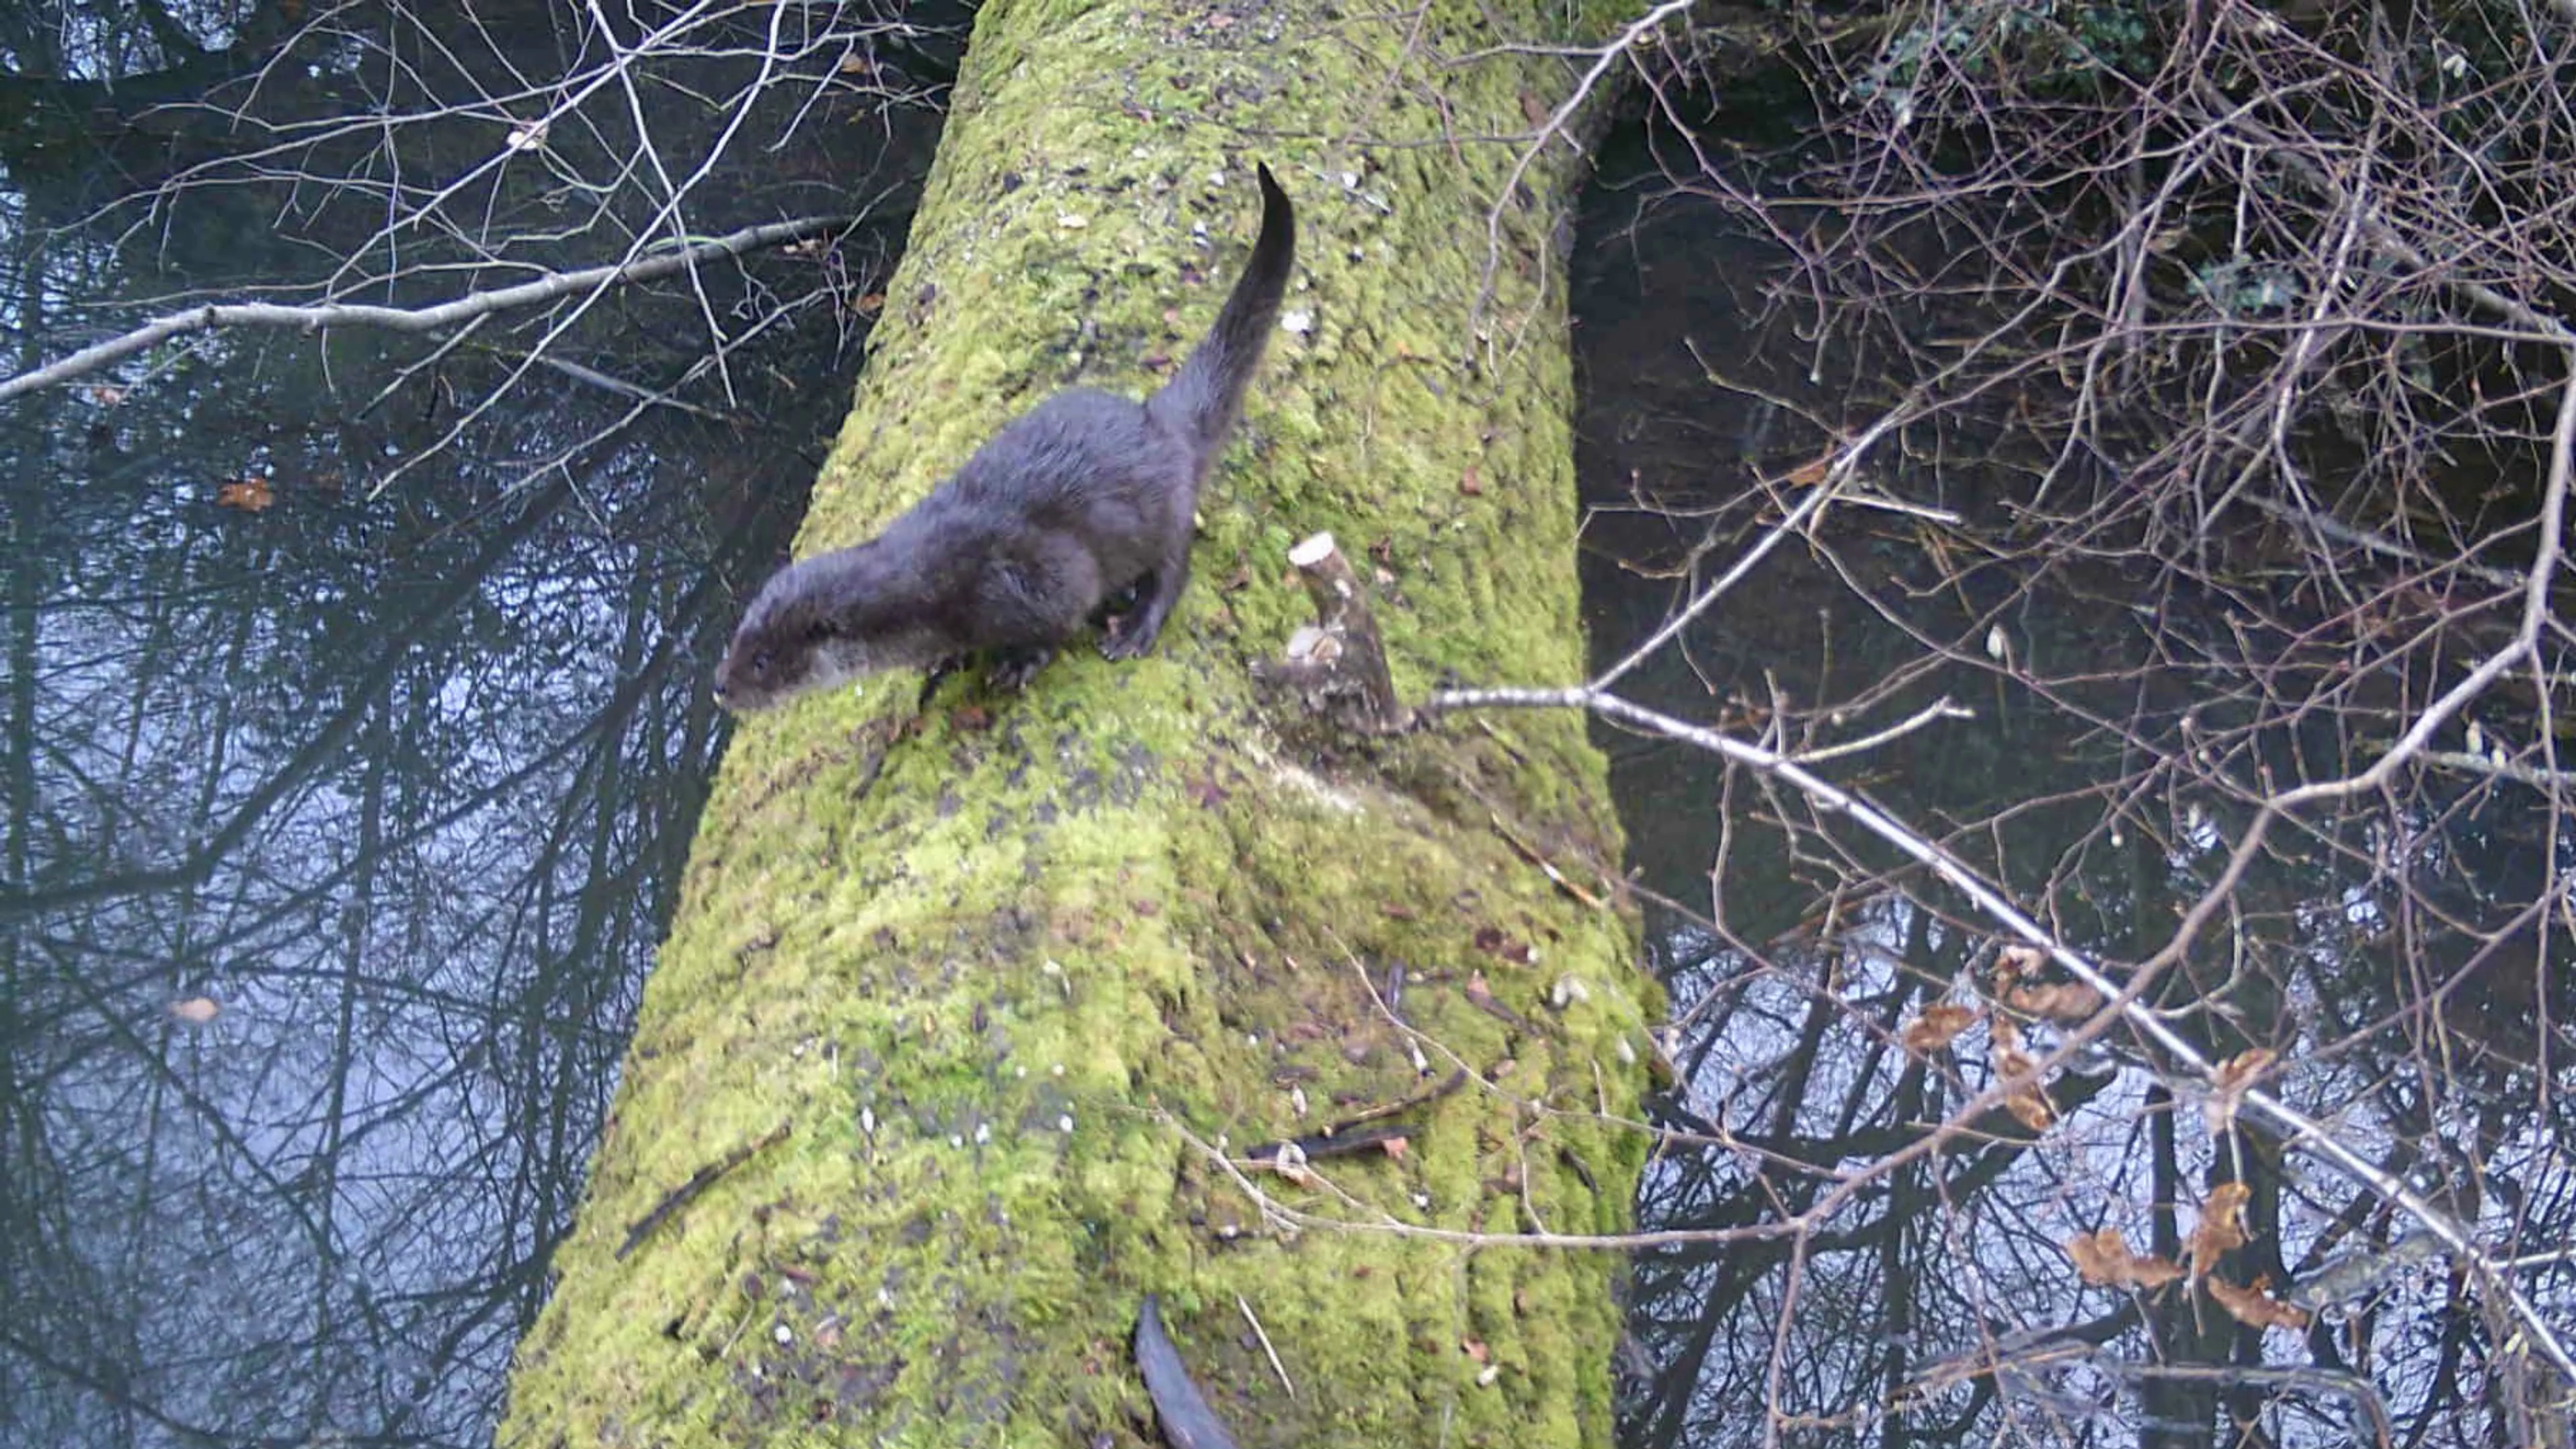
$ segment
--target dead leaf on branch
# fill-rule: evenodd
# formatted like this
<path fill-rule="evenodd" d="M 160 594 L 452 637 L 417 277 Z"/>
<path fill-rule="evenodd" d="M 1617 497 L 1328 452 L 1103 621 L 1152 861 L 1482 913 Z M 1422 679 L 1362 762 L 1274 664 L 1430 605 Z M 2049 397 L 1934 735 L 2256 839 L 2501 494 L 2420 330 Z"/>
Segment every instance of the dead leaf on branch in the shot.
<path fill-rule="evenodd" d="M 1907 1050 L 1921 1056 L 1943 1048 L 1975 1021 L 1977 1013 L 1971 1008 L 1954 1004 L 1938 1004 L 1929 1007 L 1903 1028 L 1901 1040 Z"/>
<path fill-rule="evenodd" d="M 2244 1245 L 2248 1240 L 2240 1218 L 2251 1191 L 2244 1182 L 2227 1182 L 2213 1189 L 2201 1207 L 2200 1216 L 2187 1242 L 2195 1278 L 2207 1276 L 2223 1254 Z"/>
<path fill-rule="evenodd" d="M 2084 1282 L 2097 1286 L 2151 1289 L 2170 1283 L 2183 1276 L 2180 1266 L 2158 1255 L 2137 1255 L 2127 1247 L 2123 1235 L 2115 1228 L 2105 1228 L 2095 1233 L 2077 1236 L 2064 1245 Z"/>
<path fill-rule="evenodd" d="M 2059 1119 L 2051 1100 L 2043 1092 L 2033 1089 L 2016 1094 L 2005 1101 L 2004 1106 L 2023 1126 L 2034 1133 L 2043 1132 Z"/>
<path fill-rule="evenodd" d="M 2037 1081 L 2038 1060 L 2020 1048 L 2018 1033 L 1996 1031 L 1998 1046 L 1990 1059 L 1997 1080 L 2008 1083 L 2018 1080 L 2028 1081 L 2030 1085 L 2007 1099 L 2004 1104 L 2006 1110 L 2032 1132 L 2042 1132 L 2059 1118 L 2053 1104 Z M 1995 1026 L 2002 1027 L 2005 1018 L 1993 1018 Z"/>
<path fill-rule="evenodd" d="M 2303 1310 L 2269 1296 L 2270 1278 L 2265 1275 L 2257 1278 L 2251 1287 L 2240 1287 L 2215 1276 L 2205 1282 L 2212 1298 L 2241 1323 L 2260 1328 L 2279 1327 L 2294 1330 L 2305 1329 L 2311 1316 Z"/>
<path fill-rule="evenodd" d="M 2021 984 L 2011 987 L 2005 994 L 2006 1004 L 2016 1010 L 2060 1024 L 2076 1024 L 2087 1020 L 2103 1007 L 2106 998 L 2099 991 L 2081 981 L 2050 984 Z"/>
<path fill-rule="evenodd" d="M 2211 1075 L 2211 1093 L 2202 1105 L 2204 1118 L 2212 1134 L 2224 1134 L 2231 1129 L 2244 1097 L 2277 1059 L 2277 1053 L 2268 1048 L 2257 1047 L 2241 1052 L 2216 1068 Z"/>

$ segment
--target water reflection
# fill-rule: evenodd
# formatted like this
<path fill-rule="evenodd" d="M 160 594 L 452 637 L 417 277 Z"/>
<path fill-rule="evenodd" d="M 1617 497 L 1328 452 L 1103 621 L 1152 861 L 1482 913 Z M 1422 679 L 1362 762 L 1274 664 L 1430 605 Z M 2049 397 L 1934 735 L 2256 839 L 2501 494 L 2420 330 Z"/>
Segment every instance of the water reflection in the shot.
<path fill-rule="evenodd" d="M 540 371 L 478 413 L 535 340 L 212 334 L 159 349 L 75 384 L 0 404 L 0 572 L 6 588 L 0 776 L 0 1441 L 16 1444 L 486 1443 L 511 1348 L 543 1298 L 547 1251 L 567 1223 L 724 730 L 705 677 L 738 602 L 780 556 L 857 361 L 849 299 L 881 275 L 904 219 L 898 195 L 867 234 L 616 298 L 552 340 L 592 381 Z M 207 30 L 208 54 L 178 63 L 176 21 L 153 42 L 69 5 L 42 56 L 0 26 L 13 65 L 62 79 L 9 91 L 21 107 L 127 67 L 146 126 L 108 108 L 28 112 L 78 124 L 0 144 L 0 275 L 14 373 L 161 309 L 178 289 L 312 282 L 367 246 L 385 199 L 288 170 L 100 217 L 102 198 L 235 144 L 149 107 L 288 43 L 268 8 L 250 31 Z M 773 201 L 700 192 L 704 216 L 899 190 L 928 154 L 928 116 L 889 116 L 858 142 L 829 98 L 811 90 L 765 98 L 773 141 L 802 113 L 824 134 L 767 155 Z M 411 18 L 342 6 L 327 52 L 423 38 Z M 728 376 L 647 406 L 603 378 L 674 387 L 711 375 L 701 354 L 711 310 L 735 340 Z M 471 71 L 543 7 L 486 12 L 450 61 Z M 318 105 L 350 69 L 286 67 L 276 85 Z M 578 234 L 515 256 L 512 268 L 601 260 Z M 702 78 L 747 75 L 758 51 L 706 57 Z M 713 110 L 673 120 L 661 142 L 726 119 Z M 467 285 L 431 267 L 428 285 L 396 301 Z M 597 158 L 568 143 L 551 176 Z M 439 164 L 387 141 L 386 163 Z M 403 262 L 440 255 L 415 235 Z"/>
<path fill-rule="evenodd" d="M 2383 1199 L 2231 1111 L 2125 1030 L 2073 1042 L 2074 988 L 2003 950 L 1992 924 L 1882 847 L 1773 786 L 1676 745 L 1603 732 L 1642 881 L 1673 904 L 1650 914 L 1650 960 L 1672 990 L 1676 1086 L 1659 1111 L 1668 1138 L 1642 1189 L 1642 1227 L 1731 1229 L 1795 1220 L 1801 1234 L 1656 1251 L 1635 1262 L 1623 1442 L 1636 1446 L 1880 1442 L 2182 1445 L 2531 1442 L 2550 1431 L 2518 1408 L 2564 1398 L 2521 1329 Z M 2107 568 L 1954 566 L 1935 555 L 1964 541 L 1899 515 L 1854 515 L 1783 553 L 1628 688 L 1641 703 L 1793 747 L 1857 736 L 1947 696 L 1979 712 L 1837 762 L 1828 773 L 1930 831 L 2084 948 L 2116 963 L 2147 957 L 2221 872 L 2244 817 L 2191 775 L 2191 742 L 2219 738 L 2280 778 L 2335 769 L 2359 745 L 2323 718 L 2263 716 L 2238 682 L 2300 657 L 2295 615 L 2160 589 Z M 2145 998 L 2205 1055 L 2272 1063 L 2276 1091 L 2471 1231 L 2561 1334 L 2576 1330 L 2576 1173 L 2569 1170 L 2567 939 L 2544 919 L 2576 854 L 2527 790 L 2438 776 L 2279 837 L 2230 896 L 2224 919 Z M 1725 560 L 1775 505 L 1747 485 L 1821 453 L 1825 418 L 1871 393 L 1768 289 L 1784 275 L 1778 254 L 1707 201 L 1669 196 L 1634 133 L 1608 155 L 1576 254 L 1589 602 L 1597 659 L 1615 659 L 1662 621 L 1712 520 Z M 1880 479 L 1898 496 L 1977 511 L 1978 447 L 1951 439 L 1942 465 Z M 2037 1094 L 2004 1092 L 1943 1130 L 2023 1060 L 2066 1049 Z"/>
<path fill-rule="evenodd" d="M 776 436 L 748 451 L 726 432 L 685 423 L 625 437 L 550 484 L 511 493 L 453 468 L 422 488 L 369 503 L 329 481 L 366 470 L 332 427 L 192 430 L 184 448 L 93 442 L 97 431 L 149 432 L 153 398 L 69 403 L 12 450 L 8 862 L 5 1043 L 13 1159 L 5 1191 L 10 1415 L 32 1442 L 294 1441 L 330 1429 L 385 1442 L 476 1442 L 514 1335 L 539 1302 L 546 1247 L 566 1219 L 720 739 L 703 636 L 782 542 L 807 463 Z M 262 472 L 274 500 L 258 514 L 219 504 L 249 441 L 247 432 L 296 462 Z M 251 399 L 213 382 L 195 402 L 201 414 L 273 418 L 292 390 Z M 528 431 L 579 437 L 597 410 L 576 398 Z"/>

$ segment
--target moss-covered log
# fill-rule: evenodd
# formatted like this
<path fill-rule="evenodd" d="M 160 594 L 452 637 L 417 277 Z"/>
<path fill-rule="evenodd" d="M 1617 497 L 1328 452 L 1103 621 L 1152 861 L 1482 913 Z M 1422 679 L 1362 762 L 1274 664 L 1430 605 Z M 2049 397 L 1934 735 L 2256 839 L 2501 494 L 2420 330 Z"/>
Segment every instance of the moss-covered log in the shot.
<path fill-rule="evenodd" d="M 1563 86 L 1515 57 L 1430 69 L 1405 48 L 1488 44 L 1495 16 L 1543 38 L 1542 7 L 1090 6 L 998 0 L 982 9 L 941 151 L 857 401 L 818 486 L 803 549 L 853 542 L 916 497 L 1008 416 L 1076 379 L 1142 392 L 1196 339 L 1240 265 L 1258 208 L 1249 163 L 1266 159 L 1300 206 L 1299 272 L 1237 443 L 1203 498 L 1196 581 L 1155 658 L 1123 666 L 1069 653 L 1018 698 L 963 693 L 916 721 L 909 678 L 805 702 L 742 727 L 701 827 L 684 902 L 651 982 L 579 1226 L 557 1256 L 559 1285 L 517 1363 L 505 1444 L 1138 1444 L 1152 1435 L 1124 1342 L 1147 1290 L 1239 1439 L 1248 1446 L 1605 1445 L 1609 1439 L 1613 1256 L 1334 1230 L 1284 1231 L 1191 1143 L 1295 1138 L 1470 1067 L 1474 1083 L 1415 1113 L 1401 1151 L 1320 1162 L 1322 1184 L 1261 1179 L 1282 1201 L 1325 1215 L 1488 1233 L 1620 1230 L 1643 1148 L 1632 1120 L 1651 989 L 1633 975 L 1630 923 L 1555 886 L 1532 859 L 1616 860 L 1600 762 L 1572 718 L 1452 725 L 1377 745 L 1337 740 L 1263 702 L 1246 666 L 1276 651 L 1307 607 L 1284 557 L 1298 537 L 1328 527 L 1374 572 L 1398 681 L 1573 678 L 1579 671 L 1567 359 L 1551 243 L 1571 182 L 1551 159 L 1514 196 L 1487 306 L 1486 215 L 1516 152 L 1480 139 L 1526 129 L 1526 97 Z M 1292 1397 L 1237 1311 L 1241 1295 L 1295 1382 Z M 1394 1021 L 1372 991 L 1401 978 Z"/>

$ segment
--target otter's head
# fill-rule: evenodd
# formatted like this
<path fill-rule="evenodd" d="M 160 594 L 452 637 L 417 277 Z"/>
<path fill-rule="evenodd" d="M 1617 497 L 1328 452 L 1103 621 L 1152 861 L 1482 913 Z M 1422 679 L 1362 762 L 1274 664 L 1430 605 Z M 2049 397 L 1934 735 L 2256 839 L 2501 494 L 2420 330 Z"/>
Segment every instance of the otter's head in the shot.
<path fill-rule="evenodd" d="M 876 672 L 917 662 L 880 626 L 873 627 L 884 584 L 863 546 L 788 565 L 765 584 L 733 635 L 715 675 L 715 697 L 727 709 L 744 713 L 777 707 L 806 692 L 827 688 Z"/>

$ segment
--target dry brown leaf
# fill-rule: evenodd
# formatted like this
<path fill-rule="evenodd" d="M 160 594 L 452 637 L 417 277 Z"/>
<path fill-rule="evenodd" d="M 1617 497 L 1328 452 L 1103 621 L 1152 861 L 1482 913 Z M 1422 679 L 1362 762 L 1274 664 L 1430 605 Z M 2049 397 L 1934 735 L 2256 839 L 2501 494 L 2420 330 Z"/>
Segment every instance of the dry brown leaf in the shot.
<path fill-rule="evenodd" d="M 1783 479 L 1784 483 L 1806 486 L 1822 483 L 1827 475 L 1833 456 L 1829 453 L 1805 463 L 1790 471 Z"/>
<path fill-rule="evenodd" d="M 2026 944 L 2004 947 L 1998 954 L 1996 971 L 1999 978 L 2007 980 L 2017 979 L 2035 972 L 2046 960 L 2045 954 L 2040 949 Z"/>
<path fill-rule="evenodd" d="M 2005 1027 L 2008 1018 L 1997 1016 L 1989 1019 L 1999 1044 L 1989 1060 L 1998 1080 L 2008 1084 L 2017 1080 L 2031 1080 L 2030 1086 L 2008 1098 L 2003 1105 L 2016 1119 L 2033 1132 L 2043 1131 L 2058 1119 L 2053 1104 L 2035 1078 L 2039 1065 L 2038 1060 L 2018 1047 L 2018 1034 L 1996 1029 Z M 2003 1045 L 2008 1036 L 2013 1044 Z"/>
<path fill-rule="evenodd" d="M 1954 1004 L 1937 1004 L 1926 1008 L 1916 1019 L 1904 1026 L 1901 1039 L 1907 1051 L 1926 1055 L 1945 1046 L 1976 1020 L 1976 1013 L 1970 1008 Z"/>
<path fill-rule="evenodd" d="M 1481 496 L 1483 489 L 1476 465 L 1471 464 L 1466 466 L 1459 485 L 1459 490 L 1463 495 L 1471 497 Z"/>
<path fill-rule="evenodd" d="M 2004 1107 L 2028 1129 L 2036 1133 L 2043 1131 L 2057 1120 L 2057 1114 L 2050 1099 L 2042 1092 L 2033 1090 L 2020 1093 L 2006 1100 Z"/>
<path fill-rule="evenodd" d="M 2311 1319 L 2308 1312 L 2268 1296 L 2270 1278 L 2266 1275 L 2257 1278 L 2251 1287 L 2241 1287 L 2216 1277 L 2207 1278 L 2206 1285 L 2212 1297 L 2241 1323 L 2260 1328 L 2278 1327 L 2296 1330 L 2305 1328 Z"/>
<path fill-rule="evenodd" d="M 2182 1268 L 2161 1256 L 2133 1254 L 2116 1228 L 2106 1228 L 2096 1233 L 2078 1236 L 2064 1245 L 2084 1282 L 2098 1286 L 2154 1289 L 2182 1277 Z"/>
<path fill-rule="evenodd" d="M 2251 1191 L 2244 1182 L 2227 1182 L 2214 1188 L 2202 1205 L 2198 1221 L 2188 1241 L 2194 1277 L 2206 1276 L 2224 1253 L 2247 1243 L 2241 1220 L 2242 1211 Z"/>
<path fill-rule="evenodd" d="M 2020 984 L 2009 988 L 2005 994 L 2006 1003 L 2014 1009 L 2031 1015 L 2066 1024 L 2080 1023 L 2100 1010 L 2105 1003 L 2103 994 L 2081 981 L 2055 984 Z"/>
<path fill-rule="evenodd" d="M 2277 1059 L 2277 1053 L 2268 1048 L 2256 1047 L 2239 1053 L 2213 1070 L 2211 1095 L 2203 1102 L 2203 1115 L 2212 1133 L 2222 1134 L 2230 1130 L 2244 1096 Z"/>
<path fill-rule="evenodd" d="M 1988 1029 L 1996 1049 L 2000 1052 L 2018 1052 L 2022 1048 L 2023 1038 L 2018 1025 L 2009 1017 L 1997 1015 L 1990 1018 Z"/>
<path fill-rule="evenodd" d="M 1490 1356 L 1490 1350 L 1487 1344 L 1481 1340 L 1467 1339 L 1460 1342 L 1461 1351 L 1473 1361 L 1479 1364 L 1488 1363 Z"/>
<path fill-rule="evenodd" d="M 256 513 L 267 510 L 274 502 L 272 490 L 264 478 L 249 477 L 226 482 L 219 487 L 216 500 L 219 505 Z"/>
<path fill-rule="evenodd" d="M 211 1022 L 220 1012 L 220 1005 L 211 998 L 200 996 L 172 1002 L 169 1009 L 171 1016 L 193 1025 L 202 1025 Z"/>

